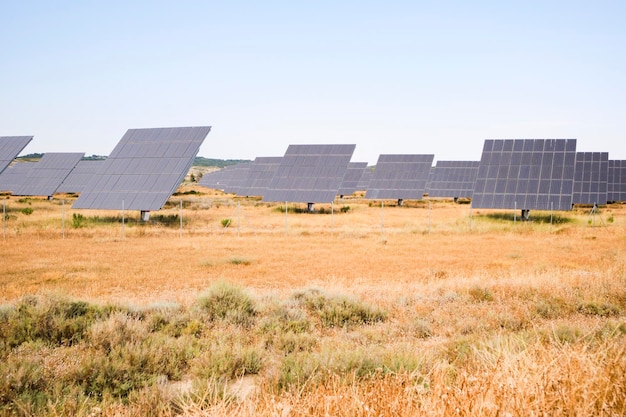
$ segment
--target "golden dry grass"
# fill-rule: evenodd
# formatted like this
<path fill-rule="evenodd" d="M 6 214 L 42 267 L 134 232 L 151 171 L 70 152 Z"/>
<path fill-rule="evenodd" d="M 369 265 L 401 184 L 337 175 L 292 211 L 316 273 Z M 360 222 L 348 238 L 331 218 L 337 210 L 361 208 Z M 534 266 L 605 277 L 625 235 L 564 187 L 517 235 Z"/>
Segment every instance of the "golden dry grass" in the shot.
<path fill-rule="evenodd" d="M 411 207 L 382 207 L 357 199 L 336 203 L 334 216 L 277 212 L 276 206 L 252 200 L 235 200 L 218 193 L 184 196 L 182 233 L 175 218 L 168 224 L 143 225 L 112 222 L 72 229 L 71 196 L 66 202 L 8 199 L 9 216 L 0 246 L 0 302 L 10 303 L 26 295 L 56 293 L 96 302 L 118 302 L 141 306 L 172 301 L 189 307 L 208 286 L 223 279 L 246 288 L 263 306 L 286 302 L 298 290 L 315 287 L 332 294 L 348 294 L 390 312 L 386 322 L 354 329 L 322 330 L 311 358 L 328 364 L 350 360 L 336 352 L 348 352 L 382 361 L 391 358 L 416 364 L 414 368 L 363 379 L 329 371 L 328 377 L 293 390 L 276 391 L 276 367 L 269 364 L 253 382 L 251 393 L 235 402 L 176 400 L 178 413 L 189 415 L 512 415 L 616 415 L 625 411 L 626 359 L 624 348 L 626 297 L 626 207 L 616 204 L 602 211 L 603 227 L 590 227 L 587 209 L 564 214 L 571 221 L 555 225 L 488 218 L 485 211 L 470 213 L 469 206 L 449 202 L 413 203 Z M 150 390 L 132 405 L 110 404 L 103 414 L 136 415 L 146 410 L 152 397 L 166 394 Z M 80 211 L 87 218 L 121 217 L 121 213 Z M 180 214 L 176 196 L 170 207 L 156 214 L 167 216 Z M 220 221 L 233 218 L 231 227 L 223 228 Z M 347 213 L 337 213 L 343 204 L 351 207 Z M 33 214 L 22 214 L 23 207 L 33 207 Z M 65 229 L 60 216 L 65 210 Z"/>

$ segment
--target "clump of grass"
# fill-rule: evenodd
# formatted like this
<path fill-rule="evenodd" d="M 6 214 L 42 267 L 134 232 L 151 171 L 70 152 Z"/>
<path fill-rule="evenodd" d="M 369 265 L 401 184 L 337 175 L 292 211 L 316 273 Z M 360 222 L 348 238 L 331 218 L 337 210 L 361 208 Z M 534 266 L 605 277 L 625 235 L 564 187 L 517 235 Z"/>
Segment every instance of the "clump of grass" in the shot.
<path fill-rule="evenodd" d="M 263 365 L 263 356 L 260 350 L 254 347 L 224 344 L 226 345 L 213 346 L 193 360 L 191 366 L 194 376 L 201 379 L 220 378 L 232 379 L 248 375 L 258 374 L 261 370 Z"/>
<path fill-rule="evenodd" d="M 20 212 L 25 215 L 31 215 L 34 211 L 35 210 L 31 207 L 25 207 L 21 209 Z"/>
<path fill-rule="evenodd" d="M 229 283 L 225 281 L 219 281 L 214 284 L 203 294 L 198 298 L 197 303 L 201 310 L 208 315 L 209 320 L 224 320 L 231 323 L 239 325 L 248 325 L 257 313 L 257 310 L 252 299 L 242 288 Z"/>
<path fill-rule="evenodd" d="M 619 315 L 621 311 L 619 307 L 609 303 L 603 302 L 586 302 L 588 303 L 583 303 L 578 306 L 578 312 L 585 315 L 590 316 L 595 316 L 604 317 L 615 316 Z"/>
<path fill-rule="evenodd" d="M 490 302 L 495 300 L 493 294 L 489 288 L 478 286 L 474 286 L 469 289 L 468 293 L 470 298 L 473 302 Z"/>
<path fill-rule="evenodd" d="M 223 228 L 228 228 L 232 223 L 232 219 L 228 218 L 225 218 L 221 220 L 220 223 L 221 224 Z"/>
<path fill-rule="evenodd" d="M 228 260 L 228 263 L 234 265 L 242 265 L 246 266 L 251 264 L 253 262 L 249 259 L 244 257 L 233 257 Z"/>
<path fill-rule="evenodd" d="M 371 324 L 386 320 L 387 316 L 387 312 L 378 308 L 367 305 L 359 301 L 343 296 L 337 296 L 331 297 L 327 296 L 317 289 L 311 289 L 301 292 L 294 294 L 293 299 L 318 316 L 323 326 L 330 327 L 352 325 Z"/>

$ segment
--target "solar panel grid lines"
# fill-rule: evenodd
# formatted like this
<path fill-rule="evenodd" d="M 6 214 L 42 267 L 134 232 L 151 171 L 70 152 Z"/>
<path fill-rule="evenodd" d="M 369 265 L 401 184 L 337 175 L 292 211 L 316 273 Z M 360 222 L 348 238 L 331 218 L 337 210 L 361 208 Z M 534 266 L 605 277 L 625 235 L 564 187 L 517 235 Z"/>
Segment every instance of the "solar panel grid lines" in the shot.
<path fill-rule="evenodd" d="M 428 197 L 471 198 L 473 193 L 474 185 L 478 171 L 480 161 L 437 161 L 436 166 L 431 169 L 427 186 Z"/>
<path fill-rule="evenodd" d="M 4 170 L 0 175 L 0 191 L 11 192 L 22 185 L 27 177 L 28 173 L 36 163 L 34 162 L 15 162 Z"/>
<path fill-rule="evenodd" d="M 345 144 L 337 145 L 316 145 L 290 145 L 282 158 L 278 167 L 263 196 L 263 201 L 282 202 L 319 203 L 331 203 L 337 195 L 356 145 Z"/>
<path fill-rule="evenodd" d="M 33 136 L 0 136 L 0 175 L 10 164 L 29 143 L 33 138 Z"/>
<path fill-rule="evenodd" d="M 78 209 L 108 209 L 117 210 L 122 209 L 147 211 L 160 209 L 183 181 L 203 141 L 211 130 L 208 125 L 198 127 L 188 127 L 129 129 L 118 143 L 99 171 L 89 182 L 72 207 Z"/>
<path fill-rule="evenodd" d="M 613 202 L 622 202 L 626 201 L 626 160 L 609 160 L 607 191 L 607 200 Z"/>
<path fill-rule="evenodd" d="M 98 171 L 102 167 L 104 160 L 80 160 L 78 163 L 61 184 L 57 190 L 57 192 L 66 193 L 79 193 L 84 191 L 86 185 Z"/>
<path fill-rule="evenodd" d="M 338 194 L 342 196 L 354 194 L 357 191 L 359 182 L 363 174 L 363 172 L 367 167 L 367 162 L 350 162 L 345 173 L 343 180 L 339 189 Z"/>
<path fill-rule="evenodd" d="M 245 184 L 248 178 L 250 168 L 252 164 L 251 162 L 241 162 L 237 164 L 232 166 L 226 171 L 222 180 L 224 184 L 222 188 L 224 192 L 233 194 L 242 195 L 241 192 L 245 186 Z"/>
<path fill-rule="evenodd" d="M 248 176 L 244 183 L 239 189 L 240 195 L 251 196 L 263 196 L 266 189 L 276 172 L 283 157 L 256 157 L 252 163 L 248 170 Z"/>
<path fill-rule="evenodd" d="M 28 171 L 23 181 L 12 192 L 13 195 L 26 196 L 46 196 L 50 197 L 54 194 L 65 179 L 78 163 L 84 155 L 84 153 L 46 153 Z"/>
<path fill-rule="evenodd" d="M 531 210 L 571 210 L 576 150 L 576 139 L 489 139 L 485 141 L 472 197 L 472 208 L 497 208 L 508 209 L 517 208 Z"/>
<path fill-rule="evenodd" d="M 368 199 L 407 199 L 419 200 L 423 199 L 434 156 L 433 154 L 380 154 L 365 196 Z"/>
<path fill-rule="evenodd" d="M 362 175 L 357 185 L 357 190 L 362 191 L 368 190 L 370 182 L 373 175 L 373 169 L 370 167 L 366 167 L 362 173 Z"/>
<path fill-rule="evenodd" d="M 577 152 L 576 155 L 573 190 L 573 204 L 606 204 L 608 197 L 608 177 L 609 165 L 608 152 Z"/>

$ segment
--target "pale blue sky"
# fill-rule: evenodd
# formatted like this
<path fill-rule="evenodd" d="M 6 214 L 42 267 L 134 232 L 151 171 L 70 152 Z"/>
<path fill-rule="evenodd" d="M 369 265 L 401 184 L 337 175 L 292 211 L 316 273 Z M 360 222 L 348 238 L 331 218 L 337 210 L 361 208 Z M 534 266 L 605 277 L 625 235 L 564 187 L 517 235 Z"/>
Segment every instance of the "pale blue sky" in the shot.
<path fill-rule="evenodd" d="M 209 125 L 214 126 L 198 154 L 207 157 L 252 159 L 257 156 L 281 156 L 290 143 L 357 143 L 353 160 L 374 163 L 380 153 L 434 153 L 437 160 L 479 159 L 485 138 L 577 138 L 579 151 L 608 151 L 611 159 L 626 159 L 626 2 L 620 1 L 383 1 L 225 1 L 51 1 L 3 2 L 0 8 L 0 135 L 36 135 L 24 152 L 76 151 L 107 156 L 128 128 Z"/>

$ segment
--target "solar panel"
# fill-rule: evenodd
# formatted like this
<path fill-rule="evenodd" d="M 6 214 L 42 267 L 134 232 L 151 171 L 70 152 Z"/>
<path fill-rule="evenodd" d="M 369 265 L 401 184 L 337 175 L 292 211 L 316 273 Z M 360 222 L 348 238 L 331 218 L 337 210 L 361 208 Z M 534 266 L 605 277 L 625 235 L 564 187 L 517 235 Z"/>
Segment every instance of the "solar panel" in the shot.
<path fill-rule="evenodd" d="M 12 193 L 13 195 L 30 196 L 52 196 L 56 191 L 64 180 L 84 155 L 84 153 L 46 153 L 42 157 L 28 172 L 24 181 L 15 188 Z"/>
<path fill-rule="evenodd" d="M 4 170 L 0 175 L 0 191 L 12 192 L 23 184 L 29 172 L 36 163 L 34 162 L 15 162 Z"/>
<path fill-rule="evenodd" d="M 212 172 L 204 173 L 201 179 L 199 180 L 198 185 L 218 190 L 223 190 L 222 178 L 226 177 L 225 176 L 225 171 L 230 167 L 229 166 Z"/>
<path fill-rule="evenodd" d="M 512 209 L 516 207 L 523 210 L 571 210 L 572 201 L 576 148 L 576 139 L 496 139 L 485 141 L 472 198 L 472 207 L 477 208 Z"/>
<path fill-rule="evenodd" d="M 370 182 L 373 175 L 373 168 L 371 167 L 367 167 L 362 173 L 362 175 L 357 185 L 357 190 L 362 191 L 368 190 Z"/>
<path fill-rule="evenodd" d="M 277 169 L 283 157 L 257 157 L 249 168 L 248 173 L 248 177 L 245 182 L 245 184 L 240 187 L 238 194 L 248 196 L 263 196 L 268 186 L 272 180 Z"/>
<path fill-rule="evenodd" d="M 367 162 L 352 162 L 349 163 L 344 177 L 338 192 L 341 196 L 354 194 L 358 188 L 358 184 L 362 176 L 364 171 L 367 167 Z"/>
<path fill-rule="evenodd" d="M 403 199 L 422 200 L 428 180 L 430 169 L 435 155 L 429 154 L 425 155 L 415 154 L 380 154 L 368 188 L 365 197 L 369 199 Z"/>
<path fill-rule="evenodd" d="M 64 193 L 80 193 L 84 191 L 86 186 L 94 175 L 97 175 L 98 171 L 104 166 L 104 160 L 81 160 L 66 178 L 57 190 L 57 192 Z"/>
<path fill-rule="evenodd" d="M 613 202 L 622 202 L 626 201 L 626 160 L 609 160 L 608 173 L 608 185 L 607 200 Z"/>
<path fill-rule="evenodd" d="M 150 211 L 160 209 L 181 183 L 191 166 L 200 146 L 210 131 L 211 127 L 183 127 L 179 128 L 163 128 L 129 129 L 105 161 L 100 171 L 89 182 L 72 207 L 76 209 L 108 209 L 117 210 L 123 208 L 130 210 Z"/>
<path fill-rule="evenodd" d="M 478 172 L 479 161 L 438 161 L 435 167 L 431 169 L 427 188 L 428 196 L 433 197 L 466 198 L 471 198 L 473 193 L 475 179 Z"/>
<path fill-rule="evenodd" d="M 224 192 L 229 193 L 241 195 L 240 192 L 242 188 L 246 182 L 248 177 L 250 166 L 253 164 L 249 162 L 243 162 L 232 166 L 228 173 L 229 174 L 226 178 L 222 178 L 223 183 L 224 181 L 223 190 Z"/>
<path fill-rule="evenodd" d="M 356 145 L 290 145 L 280 163 L 272 180 L 263 196 L 263 200 L 277 202 L 326 203 L 334 201 L 346 171 L 349 162 L 355 149 Z"/>
<path fill-rule="evenodd" d="M 27 145 L 32 140 L 33 136 L 2 136 L 0 139 L 0 173 L 2 173 Z"/>
<path fill-rule="evenodd" d="M 576 152 L 574 184 L 573 193 L 573 204 L 607 204 L 608 179 L 608 167 L 609 163 L 608 156 L 608 152 Z"/>

